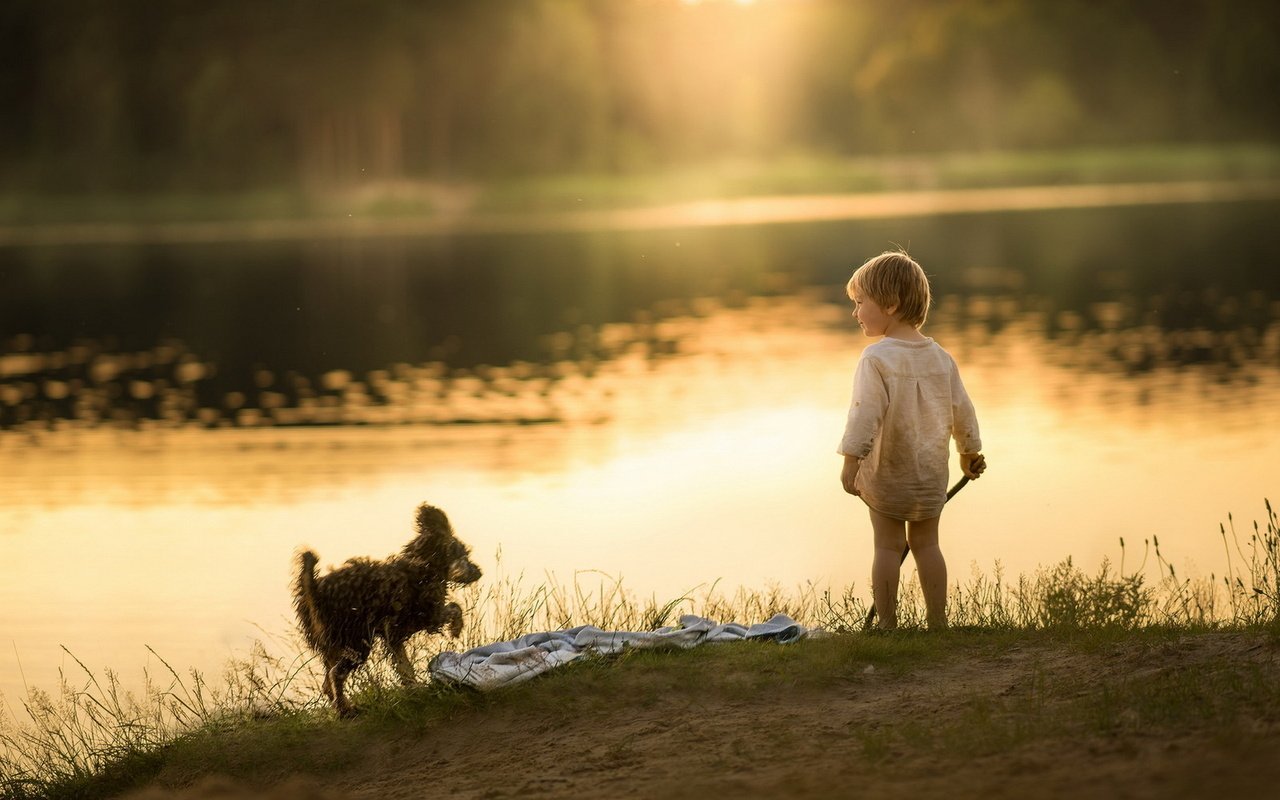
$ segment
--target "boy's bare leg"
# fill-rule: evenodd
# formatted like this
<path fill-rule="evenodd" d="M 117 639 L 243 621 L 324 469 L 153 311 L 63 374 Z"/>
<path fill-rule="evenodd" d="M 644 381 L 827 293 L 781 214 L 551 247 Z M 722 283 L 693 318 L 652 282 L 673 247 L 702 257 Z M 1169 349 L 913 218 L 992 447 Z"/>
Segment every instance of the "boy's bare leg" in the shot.
<path fill-rule="evenodd" d="M 930 519 L 908 523 L 907 537 L 917 568 L 925 604 L 929 629 L 946 628 L 947 569 L 939 544 L 939 516 Z"/>
<path fill-rule="evenodd" d="M 875 547 L 872 569 L 873 598 L 878 618 L 877 627 L 881 629 L 894 629 L 897 625 L 896 602 L 899 583 L 899 575 L 903 549 L 906 545 L 906 523 L 879 513 L 874 510 L 870 510 L 874 534 Z"/>

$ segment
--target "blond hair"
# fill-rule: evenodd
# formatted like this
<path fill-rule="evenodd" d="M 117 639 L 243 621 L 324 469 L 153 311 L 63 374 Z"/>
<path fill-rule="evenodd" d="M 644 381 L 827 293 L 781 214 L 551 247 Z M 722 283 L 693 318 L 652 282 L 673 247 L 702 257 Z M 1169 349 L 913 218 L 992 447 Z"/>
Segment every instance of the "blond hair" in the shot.
<path fill-rule="evenodd" d="M 852 299 L 856 293 L 869 298 L 880 307 L 889 311 L 900 320 L 918 329 L 924 324 L 931 304 L 931 293 L 927 276 L 919 264 L 904 252 L 899 250 L 885 252 L 867 261 L 855 271 L 846 286 L 847 295 Z"/>

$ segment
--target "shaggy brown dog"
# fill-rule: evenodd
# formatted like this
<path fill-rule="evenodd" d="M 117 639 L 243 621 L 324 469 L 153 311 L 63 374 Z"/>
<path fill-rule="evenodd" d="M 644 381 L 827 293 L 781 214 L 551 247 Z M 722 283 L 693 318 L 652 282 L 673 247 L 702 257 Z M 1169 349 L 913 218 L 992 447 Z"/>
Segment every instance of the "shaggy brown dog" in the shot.
<path fill-rule="evenodd" d="M 469 560 L 469 549 L 456 538 L 445 514 L 439 509 L 424 503 L 416 511 L 417 534 L 399 553 L 381 562 L 358 557 L 318 578 L 316 574 L 317 556 L 309 550 L 299 554 L 300 568 L 294 589 L 294 603 L 303 635 L 311 648 L 322 657 L 325 670 L 324 692 L 344 717 L 356 712 L 344 693 L 345 679 L 368 659 L 376 638 L 382 638 L 402 681 L 407 685 L 414 680 L 413 668 L 403 646 L 412 634 L 422 631 L 437 633 L 447 626 L 455 639 L 463 628 L 462 611 L 456 603 L 446 602 L 449 583 L 468 584 L 481 578 L 481 570 Z"/>

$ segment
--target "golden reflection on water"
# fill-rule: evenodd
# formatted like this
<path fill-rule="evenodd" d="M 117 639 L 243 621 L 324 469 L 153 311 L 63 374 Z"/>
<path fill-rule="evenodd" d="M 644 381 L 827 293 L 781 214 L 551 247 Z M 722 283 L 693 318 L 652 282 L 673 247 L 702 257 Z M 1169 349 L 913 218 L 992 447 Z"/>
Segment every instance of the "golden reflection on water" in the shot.
<path fill-rule="evenodd" d="M 386 413 L 394 417 L 432 394 L 474 419 L 548 418 L 545 424 L 415 424 L 330 427 L 80 427 L 1 433 L 0 624 L 9 652 L 0 658 L 0 692 L 15 705 L 25 684 L 52 689 L 60 666 L 75 671 L 61 644 L 91 666 L 117 668 L 127 682 L 159 669 L 146 644 L 176 666 L 213 672 L 256 637 L 286 631 L 291 626 L 288 587 L 296 547 L 313 546 L 326 564 L 357 555 L 385 556 L 408 538 L 414 505 L 425 500 L 444 507 L 492 580 L 503 574 L 568 582 L 580 570 L 601 570 L 643 597 L 673 598 L 698 587 L 865 586 L 871 555 L 865 509 L 841 493 L 835 451 L 861 337 L 843 308 L 807 296 L 791 296 L 589 332 L 610 347 L 608 359 L 574 363 L 572 335 L 555 373 L 516 364 L 450 379 L 409 371 L 405 381 L 441 380 Z M 1245 332 L 1169 331 L 1132 323 L 1091 330 L 1033 304 L 976 298 L 942 302 L 926 329 L 957 357 L 979 413 L 991 471 L 947 507 L 942 537 L 954 580 L 999 562 L 1010 576 L 1070 557 L 1087 569 L 1119 556 L 1119 536 L 1130 544 L 1126 567 L 1136 567 L 1143 540 L 1158 534 L 1163 552 L 1182 568 L 1221 574 L 1225 561 L 1218 526 L 1230 511 L 1243 521 L 1261 514 L 1263 496 L 1274 492 L 1280 428 L 1280 324 Z"/>

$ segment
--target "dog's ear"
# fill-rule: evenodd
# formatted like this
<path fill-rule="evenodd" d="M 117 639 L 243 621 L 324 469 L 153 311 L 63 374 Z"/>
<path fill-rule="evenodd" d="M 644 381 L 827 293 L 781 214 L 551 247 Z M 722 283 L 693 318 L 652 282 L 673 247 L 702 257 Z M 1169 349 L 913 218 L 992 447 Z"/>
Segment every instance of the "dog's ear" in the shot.
<path fill-rule="evenodd" d="M 439 536 L 451 534 L 451 526 L 447 517 L 442 510 L 427 503 L 422 503 L 416 510 L 416 527 L 419 535 L 434 535 Z"/>
<path fill-rule="evenodd" d="M 454 540 L 452 529 L 446 516 L 439 508 L 423 503 L 418 508 L 416 514 L 417 534 L 404 547 L 402 552 L 405 556 L 434 564 L 447 565 L 448 557 L 449 543 Z M 440 569 L 447 569 L 446 565 Z"/>

